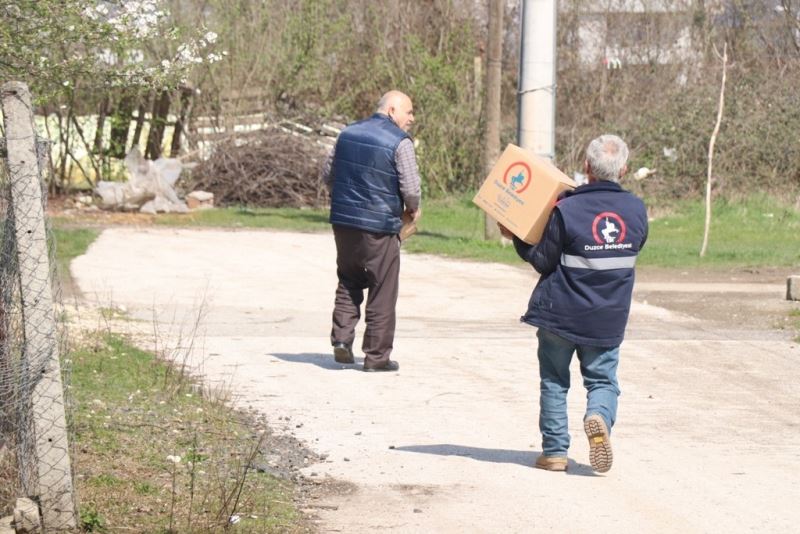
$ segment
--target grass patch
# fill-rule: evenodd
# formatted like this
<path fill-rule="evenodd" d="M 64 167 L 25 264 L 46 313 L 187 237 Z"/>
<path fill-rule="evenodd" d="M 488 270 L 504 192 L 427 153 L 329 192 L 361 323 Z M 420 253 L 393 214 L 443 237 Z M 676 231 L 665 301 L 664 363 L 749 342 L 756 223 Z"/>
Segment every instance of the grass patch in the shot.
<path fill-rule="evenodd" d="M 706 267 L 721 267 L 791 266 L 800 264 L 800 213 L 791 206 L 758 194 L 737 202 L 718 200 L 712 207 L 712 221 L 706 258 L 700 258 L 699 253 L 702 243 L 705 212 L 701 201 L 682 203 L 675 213 L 652 222 L 648 242 L 641 256 L 641 264 L 677 268 Z"/>
<path fill-rule="evenodd" d="M 712 221 L 708 250 L 705 258 L 699 257 L 704 221 L 704 205 L 699 201 L 679 203 L 672 214 L 651 222 L 648 241 L 639 259 L 638 265 L 674 268 L 733 268 L 767 266 L 788 266 L 800 264 L 800 214 L 791 206 L 764 196 L 754 196 L 738 202 L 717 201 L 712 208 Z M 472 195 L 456 199 L 446 199 L 427 202 L 423 210 L 419 233 L 408 240 L 404 246 L 407 251 L 430 253 L 486 261 L 516 263 L 520 262 L 512 246 L 483 241 L 483 219 L 479 210 L 471 202 Z"/>
<path fill-rule="evenodd" d="M 639 265 L 672 268 L 692 268 L 723 269 L 768 266 L 787 266 L 800 264 L 800 213 L 790 205 L 763 195 L 754 195 L 746 199 L 734 201 L 717 200 L 712 209 L 712 223 L 708 250 L 705 258 L 699 257 L 704 221 L 704 207 L 702 201 L 686 201 L 669 204 L 669 213 L 651 222 L 648 243 L 639 259 Z M 519 262 L 512 246 L 483 240 L 484 225 L 481 211 L 471 203 L 472 193 L 441 199 L 426 199 L 418 233 L 403 245 L 407 252 L 436 254 L 449 257 L 515 264 Z M 197 211 L 187 214 L 163 214 L 153 218 L 155 225 L 183 227 L 262 228 L 317 232 L 329 232 L 328 211 L 323 209 L 263 208 L 232 207 Z M 96 229 L 56 229 L 60 264 L 66 265 L 70 259 L 82 253 L 97 234 Z M 651 214 L 666 212 L 658 205 L 652 205 Z"/>
<path fill-rule="evenodd" d="M 511 245 L 504 246 L 496 241 L 484 241 L 484 220 L 481 212 L 472 202 L 472 194 L 451 198 L 426 201 L 423 207 L 423 215 L 418 224 L 419 231 L 402 245 L 407 252 L 434 254 L 456 258 L 507 263 L 517 263 L 521 261 Z"/>
<path fill-rule="evenodd" d="M 321 231 L 329 228 L 328 217 L 328 211 L 324 209 L 263 208 L 233 207 L 199 210 L 186 214 L 163 214 L 155 217 L 155 224 L 180 227 L 211 227 L 234 228 L 265 228 L 284 229 L 302 231 Z"/>
<path fill-rule="evenodd" d="M 85 253 L 89 246 L 99 236 L 99 231 L 92 228 L 61 228 L 55 227 L 52 231 L 52 236 L 55 241 L 55 259 L 57 267 L 57 271 L 65 284 L 71 284 L 71 279 L 69 267 L 71 261 L 75 258 Z"/>
<path fill-rule="evenodd" d="M 239 516 L 236 532 L 255 533 L 299 531 L 301 519 L 292 504 L 292 487 L 288 482 L 249 468 L 265 451 L 264 434 L 254 429 L 255 423 L 243 414 L 230 409 L 222 402 L 197 393 L 198 389 L 192 382 L 170 383 L 171 374 L 167 365 L 150 354 L 131 345 L 121 336 L 97 333 L 72 353 L 71 391 L 75 406 L 73 417 L 77 493 L 80 497 L 80 517 L 85 531 L 180 532 L 220 532 L 228 528 L 231 516 Z"/>
<path fill-rule="evenodd" d="M 733 201 L 717 200 L 712 207 L 712 223 L 708 250 L 705 258 L 699 257 L 704 221 L 704 206 L 702 201 L 686 201 L 675 204 L 670 214 L 651 222 L 648 242 L 639 260 L 639 265 L 673 268 L 740 268 L 766 266 L 787 266 L 800 264 L 800 215 L 792 206 L 763 195 L 755 195 L 743 200 Z M 450 257 L 515 264 L 519 262 L 513 247 L 483 240 L 484 225 L 481 211 L 471 203 L 472 193 L 454 197 L 425 200 L 418 233 L 403 245 L 407 252 L 435 254 Z M 157 218 L 157 225 L 271 228 L 304 231 L 329 231 L 327 210 L 225 208 L 195 212 L 189 215 L 164 215 Z"/>

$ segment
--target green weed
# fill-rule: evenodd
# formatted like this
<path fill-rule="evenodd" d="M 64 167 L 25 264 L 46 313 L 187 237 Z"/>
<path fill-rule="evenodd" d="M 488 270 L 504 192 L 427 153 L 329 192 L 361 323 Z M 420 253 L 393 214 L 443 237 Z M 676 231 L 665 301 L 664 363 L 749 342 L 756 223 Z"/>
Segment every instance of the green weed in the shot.
<path fill-rule="evenodd" d="M 236 531 L 254 533 L 295 531 L 300 518 L 292 503 L 292 488 L 288 483 L 248 468 L 269 444 L 265 434 L 257 434 L 251 420 L 222 403 L 199 394 L 176 394 L 171 384 L 164 381 L 168 366 L 152 354 L 134 347 L 123 337 L 111 334 L 99 334 L 72 353 L 72 391 L 75 408 L 73 416 L 78 465 L 82 475 L 75 480 L 82 501 L 93 504 L 81 510 L 81 520 L 85 531 L 101 532 L 111 524 L 117 529 L 145 532 L 219 532 L 228 527 L 228 518 L 236 513 L 242 515 Z"/>
<path fill-rule="evenodd" d="M 80 516 L 81 527 L 84 532 L 106 532 L 106 521 L 103 516 L 99 514 L 95 508 L 91 505 L 85 507 L 81 507 L 79 514 Z"/>

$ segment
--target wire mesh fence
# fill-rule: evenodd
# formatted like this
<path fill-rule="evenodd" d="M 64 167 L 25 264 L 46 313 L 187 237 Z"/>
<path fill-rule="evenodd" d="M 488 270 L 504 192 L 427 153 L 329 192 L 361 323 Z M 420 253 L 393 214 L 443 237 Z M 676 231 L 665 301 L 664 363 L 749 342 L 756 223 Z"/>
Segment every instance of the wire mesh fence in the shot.
<path fill-rule="evenodd" d="M 46 190 L 43 170 L 47 169 L 48 142 L 37 138 L 33 126 L 30 94 L 23 84 L 12 82 L 2 86 L 4 139 L 0 146 L 0 287 L 0 482 L 0 516 L 8 515 L 18 497 L 33 497 L 39 503 L 44 529 L 48 532 L 75 528 L 76 521 L 67 415 L 69 411 L 63 384 L 68 383 L 67 366 L 62 366 L 66 350 L 66 336 L 54 252 L 45 217 Z"/>

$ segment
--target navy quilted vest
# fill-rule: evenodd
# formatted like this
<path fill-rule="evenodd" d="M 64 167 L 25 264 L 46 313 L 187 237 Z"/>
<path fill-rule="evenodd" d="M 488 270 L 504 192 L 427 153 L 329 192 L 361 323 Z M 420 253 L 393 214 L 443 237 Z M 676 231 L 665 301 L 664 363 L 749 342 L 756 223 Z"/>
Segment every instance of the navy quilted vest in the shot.
<path fill-rule="evenodd" d="M 378 233 L 398 234 L 402 225 L 403 202 L 400 194 L 398 174 L 395 164 L 395 152 L 400 142 L 409 136 L 386 115 L 377 113 L 370 117 L 351 124 L 340 133 L 335 149 L 334 168 L 334 183 L 331 199 L 330 223 Z"/>

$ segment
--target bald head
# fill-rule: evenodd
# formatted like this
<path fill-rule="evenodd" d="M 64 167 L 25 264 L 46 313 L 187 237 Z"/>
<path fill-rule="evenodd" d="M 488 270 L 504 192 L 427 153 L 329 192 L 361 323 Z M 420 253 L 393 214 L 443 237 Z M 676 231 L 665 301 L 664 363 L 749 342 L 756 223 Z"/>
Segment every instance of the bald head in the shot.
<path fill-rule="evenodd" d="M 410 130 L 411 126 L 414 122 L 414 115 L 412 101 L 406 94 L 396 90 L 391 90 L 384 94 L 378 102 L 377 111 L 390 117 L 395 123 L 399 127 L 406 132 Z"/>

